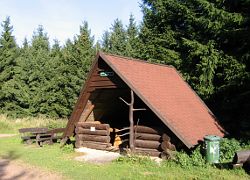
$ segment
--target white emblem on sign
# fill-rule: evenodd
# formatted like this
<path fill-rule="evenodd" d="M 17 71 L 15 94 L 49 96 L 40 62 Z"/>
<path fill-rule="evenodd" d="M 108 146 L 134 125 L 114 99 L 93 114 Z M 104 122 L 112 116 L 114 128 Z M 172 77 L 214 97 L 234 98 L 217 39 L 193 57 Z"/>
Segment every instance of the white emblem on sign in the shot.
<path fill-rule="evenodd" d="M 90 127 L 90 131 L 95 131 L 95 127 Z"/>

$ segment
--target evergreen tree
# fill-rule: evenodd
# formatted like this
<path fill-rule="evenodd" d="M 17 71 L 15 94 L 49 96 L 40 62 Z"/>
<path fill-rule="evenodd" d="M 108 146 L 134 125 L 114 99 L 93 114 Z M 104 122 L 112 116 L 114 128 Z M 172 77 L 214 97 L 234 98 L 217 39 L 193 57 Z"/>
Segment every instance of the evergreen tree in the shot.
<path fill-rule="evenodd" d="M 140 46 L 138 37 L 139 31 L 137 26 L 133 15 L 131 14 L 129 19 L 129 23 L 126 30 L 127 37 L 126 40 L 126 45 L 125 56 L 131 57 L 135 57 L 134 58 L 139 56 L 139 46 Z"/>
<path fill-rule="evenodd" d="M 124 55 L 126 54 L 127 38 L 126 31 L 121 20 L 117 19 L 116 19 L 113 24 L 110 30 L 111 30 L 110 32 L 106 31 L 103 36 L 102 44 L 103 50 L 107 51 L 106 52 L 115 54 L 120 55 Z"/>
<path fill-rule="evenodd" d="M 243 19 L 241 14 L 233 13 L 226 10 L 215 3 L 205 0 L 186 1 L 170 0 L 169 1 L 159 0 L 154 1 L 150 0 L 144 0 L 143 13 L 144 11 L 144 19 L 140 37 L 143 45 L 141 52 L 142 56 L 146 59 L 166 64 L 174 65 L 177 69 L 181 71 L 184 76 L 195 90 L 204 98 L 208 98 L 223 87 L 240 82 L 240 78 L 245 70 L 245 66 L 241 63 L 233 56 L 225 51 L 221 46 L 221 39 L 223 33 L 233 28 L 237 29 L 242 22 Z"/>
<path fill-rule="evenodd" d="M 91 35 L 91 33 L 88 27 L 88 23 L 84 22 L 82 26 L 80 26 L 80 34 L 74 37 L 74 41 L 73 42 L 69 40 L 67 41 L 65 46 L 62 51 L 63 55 L 63 63 L 60 69 L 61 77 L 61 82 L 62 96 L 65 97 L 65 101 L 64 105 L 67 109 L 67 115 L 69 115 L 79 95 L 81 87 L 86 79 L 90 66 L 95 55 L 95 51 L 93 43 L 94 43 L 94 39 Z"/>
<path fill-rule="evenodd" d="M 9 81 L 13 78 L 14 74 L 14 69 L 16 65 L 16 58 L 18 55 L 18 48 L 16 44 L 14 36 L 12 34 L 13 28 L 10 23 L 10 19 L 8 16 L 5 21 L 1 24 L 3 31 L 1 34 L 0 41 L 0 108 L 0 112 L 5 112 L 5 110 L 10 108 L 8 104 L 12 101 L 12 96 L 13 96 L 9 91 Z"/>

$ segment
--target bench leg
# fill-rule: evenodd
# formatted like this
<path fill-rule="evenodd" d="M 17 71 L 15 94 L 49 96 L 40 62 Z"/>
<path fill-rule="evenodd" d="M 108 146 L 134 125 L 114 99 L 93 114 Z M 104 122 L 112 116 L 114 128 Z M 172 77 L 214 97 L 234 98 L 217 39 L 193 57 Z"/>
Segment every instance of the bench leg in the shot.
<path fill-rule="evenodd" d="M 36 145 L 40 147 L 41 147 L 40 136 L 38 133 L 36 136 Z"/>

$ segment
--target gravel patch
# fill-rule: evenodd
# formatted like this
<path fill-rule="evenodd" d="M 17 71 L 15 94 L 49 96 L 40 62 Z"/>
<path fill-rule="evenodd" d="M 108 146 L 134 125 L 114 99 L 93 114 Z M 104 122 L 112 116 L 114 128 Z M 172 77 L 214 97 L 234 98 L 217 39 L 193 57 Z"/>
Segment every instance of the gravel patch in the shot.
<path fill-rule="evenodd" d="M 92 149 L 84 147 L 82 147 L 74 150 L 77 152 L 85 153 L 84 154 L 84 155 L 76 157 L 75 160 L 88 162 L 96 164 L 101 164 L 110 162 L 116 159 L 121 156 L 120 154 L 116 152 L 112 152 L 99 150 Z"/>

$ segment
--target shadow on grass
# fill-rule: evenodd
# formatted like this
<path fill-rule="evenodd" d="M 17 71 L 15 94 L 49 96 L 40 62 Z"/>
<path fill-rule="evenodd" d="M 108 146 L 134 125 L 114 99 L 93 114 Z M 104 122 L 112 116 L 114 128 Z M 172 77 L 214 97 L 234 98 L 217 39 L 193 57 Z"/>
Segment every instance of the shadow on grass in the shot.
<path fill-rule="evenodd" d="M 12 168 L 10 162 L 17 159 L 20 157 L 15 151 L 9 151 L 7 154 L 0 157 L 0 179 L 3 180 L 13 180 L 18 179 L 24 176 L 27 172 L 25 171 L 21 171 L 21 172 L 16 174 L 16 172 L 15 169 Z M 15 174 L 13 175 L 12 176 L 13 171 Z"/>
<path fill-rule="evenodd" d="M 244 169 L 246 173 L 250 175 L 250 163 L 245 163 L 241 166 L 237 167 L 233 167 L 233 165 L 230 161 L 229 163 L 223 163 L 215 164 L 215 168 L 216 167 L 219 169 L 224 169 L 228 170 L 238 168 L 243 168 Z"/>

